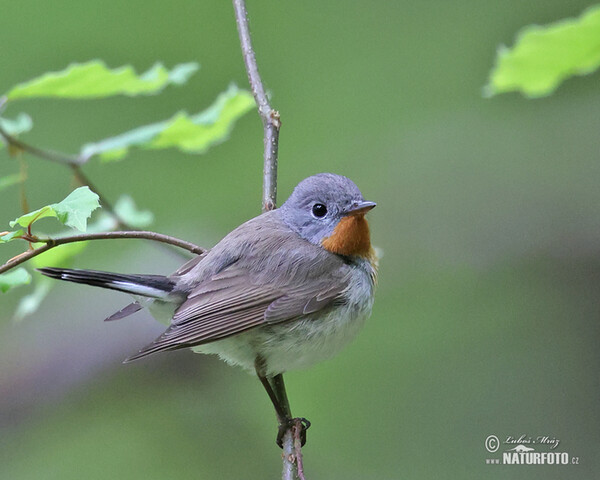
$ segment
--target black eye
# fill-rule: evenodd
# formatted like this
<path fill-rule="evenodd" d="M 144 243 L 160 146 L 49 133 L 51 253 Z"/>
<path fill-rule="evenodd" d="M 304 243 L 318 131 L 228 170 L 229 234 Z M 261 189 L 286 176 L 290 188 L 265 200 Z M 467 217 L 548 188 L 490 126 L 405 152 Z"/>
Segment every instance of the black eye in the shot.
<path fill-rule="evenodd" d="M 320 218 L 324 217 L 327 213 L 327 209 L 325 205 L 318 203 L 312 206 L 312 213 L 314 217 L 319 218 Z"/>

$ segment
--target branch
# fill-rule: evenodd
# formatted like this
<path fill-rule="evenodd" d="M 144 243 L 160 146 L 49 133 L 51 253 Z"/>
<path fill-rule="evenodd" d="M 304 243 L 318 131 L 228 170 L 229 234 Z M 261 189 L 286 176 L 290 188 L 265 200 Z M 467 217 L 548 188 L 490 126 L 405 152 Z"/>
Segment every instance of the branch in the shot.
<path fill-rule="evenodd" d="M 259 73 L 254 51 L 252 46 L 248 22 L 248 16 L 244 0 L 233 0 L 237 26 L 243 56 L 249 81 L 264 127 L 264 157 L 263 180 L 263 211 L 268 211 L 276 208 L 277 180 L 277 167 L 279 132 L 281 124 L 279 112 L 271 108 Z"/>
<path fill-rule="evenodd" d="M 114 218 L 117 227 L 132 231 L 137 229 L 126 222 L 117 214 L 112 204 L 100 191 L 83 172 L 81 166 L 86 163 L 88 159 L 78 156 L 73 156 L 59 152 L 52 151 L 39 148 L 26 143 L 14 137 L 7 132 L 0 126 L 0 136 L 11 146 L 42 159 L 61 164 L 70 167 L 77 181 L 82 185 L 87 185 L 92 191 L 98 195 L 100 202 L 107 213 Z M 0 109 L 3 105 L 2 101 L 6 97 L 0 97 Z"/>
<path fill-rule="evenodd" d="M 126 224 L 116 213 L 111 203 L 92 184 L 88 177 L 82 171 L 81 167 L 87 160 L 79 156 L 73 156 L 58 152 L 42 149 L 31 145 L 19 140 L 8 133 L 0 125 L 0 135 L 8 145 L 35 156 L 39 158 L 70 167 L 77 181 L 83 185 L 87 185 L 93 191 L 98 195 L 101 203 L 105 209 L 116 221 L 118 226 L 130 230 L 134 229 Z"/>
<path fill-rule="evenodd" d="M 287 430 L 283 439 L 283 453 L 282 451 L 283 465 L 282 480 L 305 480 L 303 467 L 302 446 L 302 431 L 304 427 L 302 423 L 302 419 L 297 418 L 292 421 L 294 422 L 291 429 Z"/>
<path fill-rule="evenodd" d="M 292 429 L 290 429 L 285 432 L 283 439 L 282 455 L 283 467 L 282 476 L 282 480 L 295 480 L 297 477 L 297 466 L 295 462 L 294 445 L 294 441 L 293 436 Z"/>
<path fill-rule="evenodd" d="M 24 262 L 49 250 L 60 245 L 71 243 L 94 240 L 107 239 L 146 239 L 178 247 L 195 254 L 201 254 L 207 251 L 205 249 L 186 241 L 171 236 L 149 231 L 116 231 L 112 232 L 107 232 L 69 236 L 57 238 L 50 238 L 44 239 L 33 236 L 23 235 L 23 239 L 32 243 L 36 243 L 41 242 L 46 244 L 36 249 L 27 251 L 7 261 L 4 265 L 0 266 L 0 273 L 5 272 Z"/>
<path fill-rule="evenodd" d="M 264 212 L 276 209 L 278 147 L 281 122 L 279 112 L 271 108 L 259 73 L 255 55 L 252 45 L 248 22 L 248 17 L 245 0 L 233 0 L 236 22 L 243 56 L 249 82 L 263 123 L 264 133 L 264 158 L 262 208 Z M 284 433 L 282 458 L 283 462 L 282 480 L 293 480 L 297 478 L 304 480 L 300 436 L 303 426 L 297 418 L 295 424 Z M 286 396 L 285 401 L 290 418 L 289 406 Z M 285 389 L 282 384 L 282 392 L 285 397 Z"/>
<path fill-rule="evenodd" d="M 28 144 L 17 139 L 0 127 L 0 136 L 11 146 L 38 157 L 52 162 L 67 165 L 80 165 L 86 162 L 81 157 L 68 155 L 63 153 L 46 150 L 41 149 Z"/>

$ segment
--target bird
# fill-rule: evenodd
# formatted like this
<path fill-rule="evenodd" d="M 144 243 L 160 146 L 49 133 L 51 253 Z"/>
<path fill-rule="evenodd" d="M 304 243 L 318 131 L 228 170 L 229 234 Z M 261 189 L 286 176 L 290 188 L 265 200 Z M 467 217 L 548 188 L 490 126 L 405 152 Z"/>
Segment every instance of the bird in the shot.
<path fill-rule="evenodd" d="M 47 277 L 115 290 L 133 295 L 135 301 L 106 319 L 111 321 L 121 319 L 146 307 L 151 314 L 169 326 L 163 334 L 124 361 L 131 362 L 159 352 L 189 348 L 198 353 L 215 354 L 228 363 L 242 368 L 257 375 L 273 403 L 279 424 L 276 442 L 281 448 L 283 435 L 293 422 L 282 376 L 288 371 L 307 367 L 333 356 L 353 339 L 371 313 L 377 281 L 378 258 L 370 240 L 369 227 L 365 216 L 377 203 L 365 200 L 356 184 L 347 177 L 330 173 L 320 173 L 302 180 L 281 207 L 254 217 L 233 230 L 211 249 L 192 259 L 169 276 L 109 273 L 101 271 L 45 267 L 37 269 Z M 303 444 L 310 422 L 301 417 Z"/>

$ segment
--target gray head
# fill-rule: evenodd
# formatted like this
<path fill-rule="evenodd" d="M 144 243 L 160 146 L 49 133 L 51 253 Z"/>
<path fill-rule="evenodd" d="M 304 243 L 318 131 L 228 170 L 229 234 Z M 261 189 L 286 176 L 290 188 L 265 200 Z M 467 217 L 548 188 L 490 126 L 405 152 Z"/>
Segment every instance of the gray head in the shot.
<path fill-rule="evenodd" d="M 349 179 L 343 176 L 329 173 L 322 173 L 307 178 L 300 182 L 295 188 L 293 192 L 279 210 L 283 220 L 291 229 L 310 242 L 317 245 L 321 244 L 322 240 L 332 235 L 335 228 L 343 218 L 350 216 L 361 216 L 377 204 L 365 201 L 358 187 Z"/>

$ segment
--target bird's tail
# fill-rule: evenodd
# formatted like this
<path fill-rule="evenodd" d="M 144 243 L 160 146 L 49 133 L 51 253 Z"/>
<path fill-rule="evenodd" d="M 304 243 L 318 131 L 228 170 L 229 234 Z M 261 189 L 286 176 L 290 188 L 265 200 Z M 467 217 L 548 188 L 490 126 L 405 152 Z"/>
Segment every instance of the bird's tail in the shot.
<path fill-rule="evenodd" d="M 131 275 L 89 270 L 79 270 L 47 267 L 37 269 L 43 274 L 49 277 L 57 279 L 100 287 L 152 298 L 163 298 L 167 297 L 174 287 L 174 282 L 165 276 L 157 275 Z"/>

